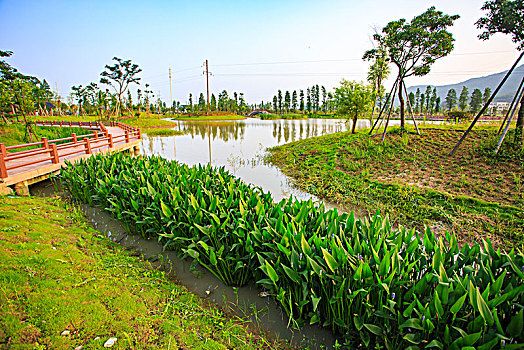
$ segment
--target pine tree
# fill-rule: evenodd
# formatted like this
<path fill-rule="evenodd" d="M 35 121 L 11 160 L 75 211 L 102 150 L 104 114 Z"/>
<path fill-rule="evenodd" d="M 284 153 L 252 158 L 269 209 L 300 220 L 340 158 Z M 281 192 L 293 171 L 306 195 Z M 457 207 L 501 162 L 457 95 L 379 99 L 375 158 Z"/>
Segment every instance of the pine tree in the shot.
<path fill-rule="evenodd" d="M 297 109 L 297 92 L 295 89 L 292 94 L 292 100 L 291 105 L 292 103 L 292 108 L 295 112 Z"/>
<path fill-rule="evenodd" d="M 477 88 L 476 90 L 475 88 L 471 96 L 470 105 L 471 111 L 476 114 L 480 109 L 483 101 L 483 96 L 481 90 Z"/>
<path fill-rule="evenodd" d="M 284 104 L 286 112 L 288 112 L 291 105 L 291 96 L 289 91 L 286 91 L 285 94 L 284 100 Z"/>
<path fill-rule="evenodd" d="M 282 102 L 283 98 L 282 95 L 282 91 L 280 90 L 278 90 L 278 107 L 279 113 L 282 113 Z"/>
<path fill-rule="evenodd" d="M 462 90 L 459 97 L 459 107 L 461 111 L 465 111 L 467 109 L 469 96 L 469 92 L 467 87 L 465 86 L 463 86 Z"/>
<path fill-rule="evenodd" d="M 446 106 L 448 109 L 448 111 L 451 111 L 454 106 L 456 105 L 457 101 L 457 95 L 455 90 L 454 89 L 450 89 L 445 99 L 446 105 Z"/>
<path fill-rule="evenodd" d="M 302 113 L 304 112 L 305 105 L 304 104 L 304 91 L 302 90 L 300 90 L 300 106 L 299 108 Z"/>

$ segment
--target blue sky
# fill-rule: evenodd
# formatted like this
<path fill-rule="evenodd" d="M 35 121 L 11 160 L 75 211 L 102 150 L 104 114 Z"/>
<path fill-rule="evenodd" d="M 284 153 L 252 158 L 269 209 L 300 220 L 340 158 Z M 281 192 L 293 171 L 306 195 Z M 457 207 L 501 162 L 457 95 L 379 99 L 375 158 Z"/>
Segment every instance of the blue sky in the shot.
<path fill-rule="evenodd" d="M 249 103 L 270 100 L 277 90 L 304 89 L 314 84 L 324 85 L 330 90 L 342 79 L 365 80 L 367 64 L 361 60 L 363 53 L 372 46 L 370 38 L 374 27 L 381 28 L 390 21 L 402 18 L 410 19 L 433 5 L 445 13 L 462 15 L 451 30 L 456 40 L 454 53 L 436 63 L 428 76 L 410 79 L 407 85 L 456 83 L 466 79 L 507 69 L 518 55 L 508 36 L 498 35 L 486 42 L 479 41 L 474 23 L 483 13 L 479 10 L 484 1 L 468 0 L 415 1 L 409 0 L 390 1 L 382 0 L 355 1 L 347 0 L 299 1 L 251 0 L 135 1 L 131 0 L 81 1 L 48 1 L 0 0 L 0 49 L 15 51 L 10 63 L 25 73 L 46 79 L 64 97 L 69 95 L 71 86 L 100 80 L 100 73 L 113 56 L 132 60 L 140 65 L 142 82 L 150 84 L 156 96 L 169 101 L 168 68 L 173 70 L 173 98 L 185 103 L 190 92 L 195 96 L 206 90 L 202 64 L 208 58 L 213 75 L 210 80 L 211 91 L 217 94 L 222 90 L 244 92 Z"/>

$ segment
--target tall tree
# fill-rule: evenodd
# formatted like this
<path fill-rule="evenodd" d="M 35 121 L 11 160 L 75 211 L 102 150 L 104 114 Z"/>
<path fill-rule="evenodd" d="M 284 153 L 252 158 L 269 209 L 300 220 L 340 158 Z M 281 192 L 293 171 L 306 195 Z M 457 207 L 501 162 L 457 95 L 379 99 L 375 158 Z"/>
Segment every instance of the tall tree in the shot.
<path fill-rule="evenodd" d="M 468 105 L 469 93 L 468 88 L 465 86 L 463 86 L 462 90 L 459 97 L 459 107 L 461 111 L 465 111 Z"/>
<path fill-rule="evenodd" d="M 435 106 L 437 98 L 437 92 L 436 88 L 433 88 L 430 100 L 430 107 L 429 105 L 430 112 L 431 114 L 435 110 Z"/>
<path fill-rule="evenodd" d="M 276 95 L 273 98 L 273 109 L 275 112 L 276 114 L 278 111 L 278 99 Z"/>
<path fill-rule="evenodd" d="M 120 114 L 120 110 L 122 103 L 122 96 L 128 88 L 130 84 L 134 83 L 136 84 L 140 84 L 140 79 L 137 75 L 142 71 L 137 64 L 132 63 L 131 60 L 123 60 L 117 57 L 113 57 L 114 65 L 105 65 L 105 70 L 100 74 L 102 77 L 100 83 L 109 85 L 114 89 L 118 97 L 118 102 L 116 114 L 118 117 Z"/>
<path fill-rule="evenodd" d="M 388 62 L 388 56 L 387 51 L 385 47 L 379 43 L 376 54 L 372 55 L 368 57 L 364 57 L 365 59 L 372 60 L 373 63 L 368 67 L 367 81 L 372 84 L 374 96 L 374 100 L 372 110 L 374 111 L 376 106 L 377 100 L 381 101 L 384 95 L 383 83 L 389 75 L 391 71 Z M 373 115 L 371 113 L 370 117 L 371 123 L 372 121 Z M 375 34 L 379 34 L 376 31 Z"/>
<path fill-rule="evenodd" d="M 210 105 L 210 107 L 212 111 L 215 111 L 217 108 L 217 103 L 216 98 L 214 94 L 212 94 L 210 100 L 211 107 Z"/>
<path fill-rule="evenodd" d="M 441 112 L 440 111 L 441 100 L 439 96 L 436 97 L 435 106 L 435 112 L 437 113 Z"/>
<path fill-rule="evenodd" d="M 425 95 L 425 107 L 426 113 L 427 115 L 430 111 L 430 103 L 432 91 L 431 86 L 428 85 L 426 88 Z"/>
<path fill-rule="evenodd" d="M 278 100 L 278 109 L 279 113 L 282 113 L 282 108 L 283 102 L 282 104 L 283 100 L 282 91 L 280 90 L 278 90 L 278 96 L 277 94 Z"/>
<path fill-rule="evenodd" d="M 447 94 L 446 98 L 445 99 L 446 106 L 448 109 L 448 111 L 451 111 L 454 106 L 456 105 L 457 101 L 457 97 L 456 90 L 454 89 L 450 89 Z"/>
<path fill-rule="evenodd" d="M 285 94 L 284 100 L 284 104 L 286 112 L 288 112 L 291 105 L 291 96 L 289 91 L 286 91 Z"/>
<path fill-rule="evenodd" d="M 490 88 L 486 88 L 484 89 L 483 98 L 483 102 L 484 104 L 487 103 L 491 96 L 492 90 Z"/>
<path fill-rule="evenodd" d="M 299 108 L 302 113 L 304 112 L 305 105 L 304 102 L 304 91 L 302 90 L 300 90 L 300 104 Z"/>
<path fill-rule="evenodd" d="M 325 86 L 321 86 L 322 96 L 322 109 L 325 113 L 326 112 L 327 98 L 327 92 Z"/>
<path fill-rule="evenodd" d="M 480 109 L 483 101 L 483 96 L 481 90 L 477 88 L 476 90 L 475 88 L 471 96 L 470 107 L 472 112 L 476 114 Z"/>
<path fill-rule="evenodd" d="M 413 18 L 408 24 L 405 19 L 390 22 L 382 31 L 383 34 L 376 34 L 372 37 L 378 42 L 380 47 L 384 47 L 391 61 L 398 69 L 397 77 L 401 87 L 398 94 L 400 102 L 401 128 L 405 129 L 405 111 L 403 93 L 404 80 L 411 76 L 423 76 L 429 73 L 431 65 L 438 59 L 446 56 L 453 50 L 453 36 L 447 30 L 459 16 L 455 15 L 445 15 L 440 11 L 436 11 L 434 7 L 430 7 L 426 12 Z M 378 56 L 378 49 L 372 49 L 365 53 L 364 58 Z"/>
<path fill-rule="evenodd" d="M 308 87 L 307 92 L 307 99 L 306 108 L 309 114 L 311 111 L 312 104 L 311 99 L 312 101 L 311 96 L 311 91 Z"/>
<path fill-rule="evenodd" d="M 369 112 L 372 106 L 373 100 L 373 87 L 354 81 L 348 81 L 343 79 L 340 84 L 340 86 L 336 88 L 334 96 L 337 106 L 338 113 L 345 115 L 353 118 L 352 127 L 352 133 L 355 133 L 356 126 L 359 116 L 363 115 L 365 112 Z"/>
<path fill-rule="evenodd" d="M 497 33 L 502 33 L 511 35 L 513 42 L 517 44 L 517 49 L 520 51 L 524 50 L 524 2 L 521 0 L 488 0 L 481 9 L 487 11 L 486 16 L 479 19 L 476 24 L 479 29 L 486 30 L 478 36 L 481 40 L 487 40 L 493 35 Z M 524 99 L 522 99 L 519 110 L 517 120 L 514 140 L 515 144 L 524 147 L 523 139 L 524 137 Z"/>
<path fill-rule="evenodd" d="M 298 104 L 297 97 L 297 92 L 295 89 L 292 94 L 292 98 L 291 102 L 292 108 L 295 112 L 297 109 L 297 102 Z"/>
<path fill-rule="evenodd" d="M 420 113 L 420 102 L 421 92 L 419 88 L 417 88 L 415 96 L 415 109 L 416 113 Z"/>

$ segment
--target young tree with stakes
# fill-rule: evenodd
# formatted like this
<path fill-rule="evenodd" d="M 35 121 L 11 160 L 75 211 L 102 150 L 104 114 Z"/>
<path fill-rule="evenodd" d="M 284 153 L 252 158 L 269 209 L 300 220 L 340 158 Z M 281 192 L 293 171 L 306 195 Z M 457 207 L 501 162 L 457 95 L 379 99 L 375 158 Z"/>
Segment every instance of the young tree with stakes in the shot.
<path fill-rule="evenodd" d="M 428 74 L 433 63 L 438 59 L 446 56 L 452 51 L 454 39 L 451 33 L 446 30 L 460 17 L 456 15 L 445 15 L 440 11 L 436 11 L 434 7 L 430 7 L 426 12 L 413 18 L 409 23 L 404 19 L 393 21 L 383 28 L 382 33 L 373 36 L 379 47 L 384 47 L 390 60 L 398 69 L 397 75 L 398 95 L 400 102 L 401 128 L 405 130 L 405 105 L 403 88 L 405 79 L 411 76 L 423 76 Z M 376 48 L 368 51 L 364 54 L 364 59 L 376 57 L 380 53 Z"/>
<path fill-rule="evenodd" d="M 115 90 L 118 97 L 118 104 L 116 110 L 116 117 L 120 116 L 120 111 L 122 103 L 122 96 L 126 91 L 131 83 L 140 84 L 140 78 L 136 76 L 142 71 L 137 64 L 132 63 L 131 60 L 124 60 L 117 57 L 113 57 L 114 65 L 105 65 L 105 70 L 100 74 L 102 77 L 99 82 L 110 86 Z"/>

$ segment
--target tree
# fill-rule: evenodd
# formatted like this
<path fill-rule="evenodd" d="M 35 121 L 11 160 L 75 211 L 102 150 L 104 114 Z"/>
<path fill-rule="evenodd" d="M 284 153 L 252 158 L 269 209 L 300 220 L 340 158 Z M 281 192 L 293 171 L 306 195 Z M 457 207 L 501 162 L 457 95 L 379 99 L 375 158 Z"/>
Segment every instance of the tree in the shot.
<path fill-rule="evenodd" d="M 212 94 L 211 97 L 210 102 L 211 106 L 210 107 L 212 111 L 215 111 L 217 108 L 217 103 L 216 98 L 214 94 Z"/>
<path fill-rule="evenodd" d="M 415 94 L 412 92 L 411 91 L 408 95 L 409 101 L 411 106 L 414 108 L 415 104 Z"/>
<path fill-rule="evenodd" d="M 307 102 L 306 103 L 306 108 L 310 114 L 312 105 L 311 98 L 311 91 L 308 87 L 306 95 Z"/>
<path fill-rule="evenodd" d="M 419 88 L 418 87 L 416 92 L 415 99 L 415 107 L 416 113 L 420 113 L 420 102 L 421 92 Z"/>
<path fill-rule="evenodd" d="M 300 104 L 299 108 L 302 113 L 304 112 L 305 105 L 304 104 L 304 91 L 302 90 L 300 90 Z"/>
<path fill-rule="evenodd" d="M 390 73 L 390 68 L 388 63 L 388 59 L 387 52 L 385 47 L 379 45 L 376 54 L 365 58 L 369 60 L 373 60 L 373 63 L 368 67 L 367 81 L 373 86 L 374 100 L 372 110 L 374 110 L 376 106 L 377 100 L 381 100 L 384 94 L 384 89 L 382 85 L 383 81 L 386 80 Z M 371 113 L 370 120 L 372 123 L 373 116 Z"/>
<path fill-rule="evenodd" d="M 352 133 L 355 133 L 356 126 L 359 115 L 360 116 L 364 113 L 370 111 L 373 101 L 373 87 L 369 85 L 365 85 L 362 83 L 354 81 L 349 81 L 342 79 L 340 87 L 336 88 L 334 96 L 336 102 L 338 113 L 347 115 L 348 117 L 353 117 L 352 129 Z"/>
<path fill-rule="evenodd" d="M 275 112 L 276 113 L 277 113 L 278 101 L 276 94 L 273 98 L 273 109 Z"/>
<path fill-rule="evenodd" d="M 425 104 L 426 96 L 423 92 L 420 97 L 421 102 L 420 105 L 420 109 L 421 113 L 424 113 L 425 109 Z"/>
<path fill-rule="evenodd" d="M 462 90 L 459 97 L 459 107 L 461 111 L 467 110 L 466 109 L 468 105 L 469 93 L 467 86 L 463 86 Z"/>
<path fill-rule="evenodd" d="M 485 88 L 483 95 L 483 103 L 486 104 L 490 98 L 492 92 L 490 88 Z"/>
<path fill-rule="evenodd" d="M 433 112 L 435 109 L 435 105 L 437 98 L 437 91 L 435 87 L 432 92 L 430 100 L 430 104 L 429 109 L 430 107 L 430 113 L 433 114 Z"/>
<path fill-rule="evenodd" d="M 431 86 L 428 85 L 426 88 L 425 95 L 425 106 L 426 114 L 430 112 L 430 103 L 432 91 Z"/>
<path fill-rule="evenodd" d="M 448 111 L 451 111 L 454 106 L 456 105 L 457 101 L 457 95 L 455 90 L 454 89 L 450 89 L 447 94 L 446 98 L 445 99 L 446 106 L 448 109 Z"/>
<path fill-rule="evenodd" d="M 199 97 L 198 104 L 200 110 L 205 110 L 206 106 L 206 101 L 203 93 L 200 93 Z"/>
<path fill-rule="evenodd" d="M 476 90 L 475 88 L 471 96 L 470 107 L 472 112 L 476 114 L 479 110 L 480 109 L 482 104 L 483 98 L 481 90 L 477 88 Z"/>
<path fill-rule="evenodd" d="M 404 80 L 411 76 L 423 76 L 429 74 L 431 65 L 438 59 L 446 56 L 453 50 L 453 36 L 447 30 L 459 16 L 457 15 L 450 16 L 435 10 L 435 7 L 430 7 L 426 12 L 413 18 L 408 24 L 405 19 L 390 22 L 382 31 L 383 34 L 376 34 L 372 37 L 379 43 L 378 47 L 384 47 L 391 61 L 398 69 L 397 78 L 399 82 L 399 90 L 398 94 L 400 102 L 401 128 L 405 129 L 405 111 L 403 93 Z M 380 53 L 377 49 L 371 49 L 364 54 L 364 58 L 375 57 Z"/>
<path fill-rule="evenodd" d="M 327 92 L 325 86 L 323 86 L 321 87 L 322 91 L 322 109 L 325 113 L 326 112 L 327 102 Z"/>
<path fill-rule="evenodd" d="M 282 91 L 280 90 L 278 90 L 278 110 L 280 114 L 282 111 L 282 99 L 283 101 L 282 95 Z"/>
<path fill-rule="evenodd" d="M 439 96 L 436 97 L 435 106 L 435 112 L 438 113 L 440 112 L 440 108 L 441 100 Z"/>
<path fill-rule="evenodd" d="M 497 33 L 509 34 L 512 38 L 512 41 L 517 44 L 517 49 L 520 51 L 524 50 L 524 2 L 521 0 L 489 0 L 483 5 L 482 10 L 488 11 L 485 17 L 480 18 L 476 24 L 479 29 L 486 30 L 478 36 L 481 40 L 487 40 L 493 35 Z M 524 136 L 524 99 L 522 99 L 519 110 L 516 125 L 514 141 L 515 145 L 524 146 L 522 141 Z"/>
<path fill-rule="evenodd" d="M 117 118 L 120 115 L 120 110 L 122 103 L 122 96 L 125 92 L 131 83 L 140 84 L 140 78 L 136 76 L 142 71 L 137 64 L 133 64 L 130 60 L 123 60 L 117 57 L 113 57 L 112 61 L 116 61 L 112 66 L 106 65 L 105 70 L 100 74 L 102 77 L 99 82 L 110 86 L 115 90 L 118 97 L 118 103 L 116 111 Z"/>
<path fill-rule="evenodd" d="M 291 105 L 291 96 L 289 91 L 286 91 L 285 93 L 284 104 L 286 112 L 288 112 Z"/>
<path fill-rule="evenodd" d="M 295 89 L 292 94 L 292 98 L 291 102 L 292 108 L 295 112 L 297 109 L 297 92 Z"/>

